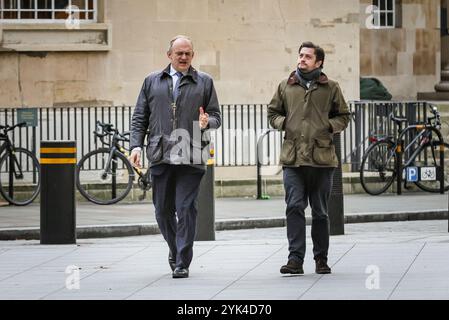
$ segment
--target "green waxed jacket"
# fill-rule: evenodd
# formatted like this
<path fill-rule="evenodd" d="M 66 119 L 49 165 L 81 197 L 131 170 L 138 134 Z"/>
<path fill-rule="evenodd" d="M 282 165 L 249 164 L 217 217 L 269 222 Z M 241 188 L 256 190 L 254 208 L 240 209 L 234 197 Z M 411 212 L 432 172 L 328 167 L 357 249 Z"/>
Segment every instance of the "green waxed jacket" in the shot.
<path fill-rule="evenodd" d="M 329 79 L 323 72 L 318 80 L 311 85 L 309 89 L 301 84 L 295 72 L 287 79 L 281 82 L 268 108 L 268 119 L 273 128 L 286 131 L 280 158 L 280 164 L 285 167 L 311 166 L 316 167 L 338 167 L 338 162 L 333 139 L 335 134 L 343 131 L 349 123 L 349 110 L 338 83 Z"/>

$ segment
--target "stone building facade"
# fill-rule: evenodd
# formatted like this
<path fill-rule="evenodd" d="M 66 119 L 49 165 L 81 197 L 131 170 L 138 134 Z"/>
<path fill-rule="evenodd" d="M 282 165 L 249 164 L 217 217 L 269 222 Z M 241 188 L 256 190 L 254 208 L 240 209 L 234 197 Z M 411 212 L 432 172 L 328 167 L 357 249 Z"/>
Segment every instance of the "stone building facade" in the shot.
<path fill-rule="evenodd" d="M 391 93 L 394 99 L 415 100 L 418 92 L 433 91 L 435 86 L 439 81 L 439 76 L 441 68 L 440 39 L 440 0 L 393 0 L 395 7 L 395 23 L 393 28 L 385 28 L 379 29 L 371 28 L 367 22 L 370 14 L 366 12 L 366 8 L 374 2 L 370 0 L 360 0 L 360 76 L 365 77 L 375 77 L 382 81 Z"/>
<path fill-rule="evenodd" d="M 190 36 L 194 42 L 196 54 L 193 64 L 200 70 L 207 72 L 214 77 L 221 104 L 268 103 L 279 81 L 286 77 L 296 66 L 297 52 L 300 41 L 311 40 L 323 46 L 328 54 L 325 71 L 333 78 L 340 81 L 348 99 L 356 99 L 358 94 L 358 78 L 359 42 L 358 0 L 345 0 L 329 10 L 329 0 L 244 0 L 96 0 L 97 21 L 93 23 L 80 23 L 80 29 L 68 29 L 64 22 L 54 23 L 12 22 L 0 21 L 0 107 L 87 105 L 133 105 L 145 76 L 152 71 L 164 68 L 168 63 L 166 53 L 169 40 L 178 33 Z"/>
<path fill-rule="evenodd" d="M 297 49 L 302 41 L 311 40 L 321 45 L 326 51 L 325 73 L 340 83 L 346 98 L 353 101 L 359 98 L 359 76 L 374 76 L 383 81 L 396 99 L 414 99 L 418 91 L 431 91 L 439 79 L 441 59 L 440 54 L 439 18 L 440 0 L 395 0 L 396 9 L 400 14 L 397 27 L 389 29 L 369 29 L 365 23 L 369 17 L 365 9 L 374 3 L 369 0 L 330 1 L 326 0 L 78 0 L 71 2 L 85 8 L 82 18 L 94 18 L 91 22 L 81 23 L 77 29 L 61 20 L 55 21 L 30 19 L 30 14 L 20 21 L 7 21 L 17 13 L 6 10 L 14 0 L 0 0 L 3 10 L 0 22 L 0 107 L 60 106 L 133 105 L 145 76 L 152 71 L 164 68 L 168 63 L 166 53 L 169 40 L 178 33 L 190 36 L 194 42 L 196 55 L 193 63 L 196 68 L 213 75 L 221 104 L 249 104 L 268 103 L 278 83 L 296 67 Z M 56 12 L 55 17 L 64 13 Z"/>

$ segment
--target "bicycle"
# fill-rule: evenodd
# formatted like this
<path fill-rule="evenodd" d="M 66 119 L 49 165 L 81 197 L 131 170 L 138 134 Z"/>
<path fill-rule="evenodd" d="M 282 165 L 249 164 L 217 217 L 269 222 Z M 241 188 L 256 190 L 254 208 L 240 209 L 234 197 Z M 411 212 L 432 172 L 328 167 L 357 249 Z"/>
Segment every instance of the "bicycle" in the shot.
<path fill-rule="evenodd" d="M 5 200 L 10 204 L 18 206 L 24 206 L 33 202 L 38 195 L 40 190 L 40 167 L 38 159 L 32 152 L 26 149 L 14 146 L 7 134 L 17 128 L 25 126 L 27 123 L 20 123 L 13 126 L 0 126 L 0 141 L 4 141 L 0 148 L 0 193 Z"/>
<path fill-rule="evenodd" d="M 93 132 L 96 138 L 99 138 L 104 145 L 108 145 L 108 148 L 100 148 L 90 152 L 83 156 L 76 166 L 76 184 L 79 191 L 87 200 L 100 205 L 105 205 L 114 204 L 124 199 L 129 193 L 133 185 L 135 176 L 134 171 L 138 176 L 138 186 L 144 192 L 139 198 L 140 202 L 145 198 L 146 194 L 151 188 L 151 177 L 149 168 L 145 173 L 140 169 L 131 165 L 126 150 L 120 143 L 129 142 L 129 132 L 120 133 L 117 129 L 114 129 L 112 124 L 103 123 L 97 121 L 96 126 L 97 130 Z M 109 137 L 109 142 L 104 141 L 105 137 Z"/>
<path fill-rule="evenodd" d="M 400 150 L 402 155 L 409 155 L 402 165 L 406 172 L 408 167 L 416 167 L 421 169 L 421 180 L 413 181 L 417 186 L 424 191 L 437 193 L 440 192 L 440 184 L 437 178 L 440 176 L 441 169 L 440 160 L 440 141 L 432 136 L 434 132 L 441 138 L 440 130 L 441 126 L 440 114 L 435 106 L 431 106 L 430 112 L 434 115 L 427 118 L 427 123 L 409 124 L 402 130 L 402 124 L 407 122 L 408 120 L 404 118 L 395 117 L 393 112 L 388 118 L 398 126 L 398 139 L 391 136 L 381 137 L 371 136 L 370 139 L 371 144 L 366 151 L 362 160 L 360 172 L 360 179 L 362 187 L 368 194 L 375 195 L 383 194 L 392 184 L 398 174 L 397 169 L 397 150 Z M 443 143 L 444 147 L 444 191 L 449 191 L 449 143 Z M 403 141 L 406 134 L 411 134 L 411 141 L 404 146 Z M 407 179 L 404 179 L 404 187 L 407 188 Z"/>

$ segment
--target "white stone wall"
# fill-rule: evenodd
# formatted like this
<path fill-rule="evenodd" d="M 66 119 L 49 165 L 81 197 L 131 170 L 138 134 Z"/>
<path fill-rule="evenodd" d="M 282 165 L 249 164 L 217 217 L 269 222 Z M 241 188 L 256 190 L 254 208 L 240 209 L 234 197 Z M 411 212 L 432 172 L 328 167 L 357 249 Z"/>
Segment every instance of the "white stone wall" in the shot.
<path fill-rule="evenodd" d="M 340 83 L 347 100 L 358 99 L 360 50 L 359 45 L 359 0 L 334 1 L 314 0 L 110 0 L 105 2 L 104 23 L 111 25 L 112 41 L 112 50 L 104 52 L 43 52 L 39 56 L 13 52 L 0 52 L 0 106 L 123 105 L 133 105 L 145 76 L 152 71 L 164 68 L 168 63 L 166 52 L 169 39 L 178 34 L 187 34 L 194 42 L 196 54 L 193 64 L 197 69 L 210 73 L 214 78 L 221 104 L 246 103 L 268 103 L 278 83 L 296 67 L 298 45 L 303 41 L 310 40 L 322 46 L 326 52 L 325 72 Z"/>

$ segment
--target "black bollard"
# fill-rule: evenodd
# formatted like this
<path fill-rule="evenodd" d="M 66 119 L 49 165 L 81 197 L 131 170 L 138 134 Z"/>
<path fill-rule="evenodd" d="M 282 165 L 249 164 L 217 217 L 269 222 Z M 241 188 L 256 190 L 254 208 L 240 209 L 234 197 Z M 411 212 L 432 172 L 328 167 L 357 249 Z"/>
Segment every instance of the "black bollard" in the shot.
<path fill-rule="evenodd" d="M 333 184 L 328 206 L 328 210 L 330 225 L 330 235 L 344 235 L 344 210 L 343 187 L 342 171 L 341 160 L 341 141 L 340 134 L 336 134 L 334 137 L 334 142 L 336 150 L 337 157 L 339 161 L 339 166 L 335 169 L 333 179 Z"/>
<path fill-rule="evenodd" d="M 76 141 L 41 141 L 41 171 L 40 234 L 40 244 L 76 244 L 76 216 L 75 183 L 76 149 Z"/>
<path fill-rule="evenodd" d="M 214 162 L 212 158 L 207 162 L 206 172 L 202 179 L 200 186 L 198 198 L 198 212 L 196 224 L 196 230 L 195 241 L 215 241 L 215 213 L 214 176 Z"/>

